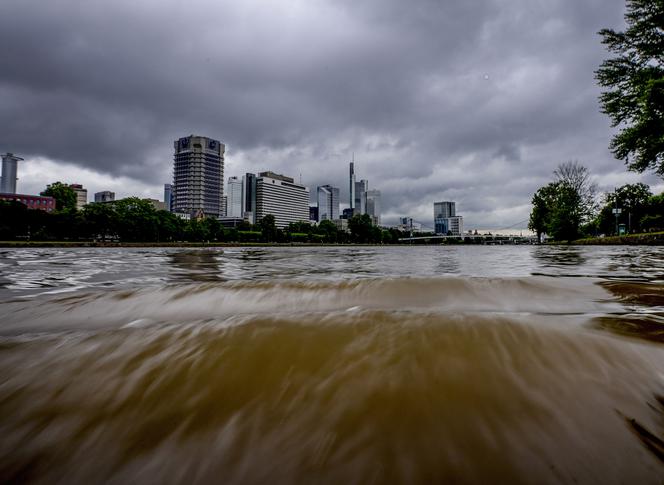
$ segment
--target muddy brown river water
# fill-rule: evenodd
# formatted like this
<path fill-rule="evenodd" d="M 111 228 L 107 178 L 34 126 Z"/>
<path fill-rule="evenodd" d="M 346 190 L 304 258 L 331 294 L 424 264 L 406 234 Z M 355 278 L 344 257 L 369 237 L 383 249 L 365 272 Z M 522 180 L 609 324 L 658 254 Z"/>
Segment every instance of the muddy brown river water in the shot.
<path fill-rule="evenodd" d="M 664 249 L 655 247 L 416 246 L 386 247 L 151 249 L 0 249 L 0 482 L 46 483 L 663 483 L 664 465 Z"/>

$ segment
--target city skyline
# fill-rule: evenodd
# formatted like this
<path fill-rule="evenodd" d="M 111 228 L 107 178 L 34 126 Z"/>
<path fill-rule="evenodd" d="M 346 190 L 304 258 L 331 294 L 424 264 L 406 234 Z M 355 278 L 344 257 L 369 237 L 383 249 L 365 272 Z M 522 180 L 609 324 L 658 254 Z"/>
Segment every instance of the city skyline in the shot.
<path fill-rule="evenodd" d="M 54 8 L 10 0 L 2 6 L 0 41 L 13 47 L 1 55 L 0 123 L 6 128 L 0 139 L 0 152 L 13 152 L 26 159 L 21 163 L 17 191 L 34 194 L 56 180 L 82 184 L 92 193 L 110 189 L 120 198 L 132 195 L 162 199 L 163 184 L 171 182 L 171 141 L 185 133 L 198 133 L 227 143 L 226 174 L 239 176 L 269 170 L 299 176 L 310 189 L 327 183 L 340 187 L 341 209 L 348 206 L 347 168 L 354 152 L 358 169 L 382 195 L 382 222 L 393 225 L 403 216 L 427 221 L 432 200 L 457 200 L 474 227 L 500 228 L 528 218 L 532 193 L 547 181 L 557 164 L 574 159 L 589 167 L 601 191 L 642 180 L 661 193 L 664 185 L 655 175 L 630 173 L 607 150 L 612 131 L 607 118 L 599 110 L 594 71 L 608 55 L 595 32 L 604 27 L 623 28 L 623 0 L 564 1 L 534 5 L 526 0 L 428 3 L 416 7 L 394 1 L 356 5 L 323 1 L 315 4 L 297 1 L 284 8 L 259 0 L 244 2 L 199 2 L 184 10 L 167 2 L 145 9 L 123 0 L 110 5 L 92 0 L 81 10 L 76 2 L 66 0 Z M 229 20 L 223 29 L 212 19 L 197 23 L 186 49 L 171 32 L 173 23 L 193 22 L 198 11 Z M 104 27 L 132 17 L 132 26 L 117 32 Z M 28 40 L 23 34 L 27 29 L 35 34 Z M 275 15 L 288 19 L 273 23 Z"/>

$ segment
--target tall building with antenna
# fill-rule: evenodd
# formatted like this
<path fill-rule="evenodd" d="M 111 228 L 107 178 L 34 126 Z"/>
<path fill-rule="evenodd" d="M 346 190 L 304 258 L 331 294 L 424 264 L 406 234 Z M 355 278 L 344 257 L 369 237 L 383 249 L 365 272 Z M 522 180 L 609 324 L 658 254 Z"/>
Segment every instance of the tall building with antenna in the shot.
<path fill-rule="evenodd" d="M 349 206 L 351 210 L 355 208 L 355 184 L 354 157 L 354 153 L 351 164 L 350 162 L 349 171 Z"/>
<path fill-rule="evenodd" d="M 17 174 L 17 162 L 25 159 L 16 156 L 12 153 L 7 153 L 2 156 L 2 176 L 0 180 L 0 193 L 11 194 L 16 194 Z"/>

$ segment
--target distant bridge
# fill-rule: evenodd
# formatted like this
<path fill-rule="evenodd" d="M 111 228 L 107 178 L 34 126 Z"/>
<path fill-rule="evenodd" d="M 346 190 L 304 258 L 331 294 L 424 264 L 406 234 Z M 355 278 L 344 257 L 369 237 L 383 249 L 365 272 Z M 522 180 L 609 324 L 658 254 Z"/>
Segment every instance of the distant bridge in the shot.
<path fill-rule="evenodd" d="M 436 240 L 440 239 L 465 240 L 482 240 L 499 244 L 509 243 L 516 244 L 531 244 L 537 242 L 537 237 L 533 235 L 529 236 L 503 235 L 479 234 L 463 234 L 459 235 L 441 235 L 421 236 L 401 238 L 397 239 L 400 241 Z"/>
<path fill-rule="evenodd" d="M 420 240 L 451 239 L 464 240 L 468 239 L 475 240 L 484 240 L 490 243 L 501 244 L 505 243 L 520 244 L 532 244 L 538 242 L 536 235 L 523 236 L 496 234 L 476 234 L 466 233 L 458 235 L 437 235 L 433 234 L 429 236 L 422 236 L 399 238 L 399 241 L 415 241 Z M 501 229 L 497 229 L 500 231 L 511 229 L 516 226 L 529 221 L 527 219 L 513 224 Z M 413 222 L 419 223 L 421 227 L 429 229 L 433 232 L 433 228 L 413 219 Z M 411 234 L 413 232 L 411 228 Z"/>

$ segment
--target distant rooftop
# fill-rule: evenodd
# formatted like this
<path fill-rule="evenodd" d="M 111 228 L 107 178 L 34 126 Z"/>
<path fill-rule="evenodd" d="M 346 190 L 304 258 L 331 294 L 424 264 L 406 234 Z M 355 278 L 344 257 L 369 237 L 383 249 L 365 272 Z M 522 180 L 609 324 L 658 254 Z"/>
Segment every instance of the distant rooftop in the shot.
<path fill-rule="evenodd" d="M 272 178 L 278 180 L 284 181 L 285 182 L 294 183 L 294 179 L 290 177 L 289 177 L 269 171 L 264 171 L 266 172 L 260 172 L 258 176 Z"/>

